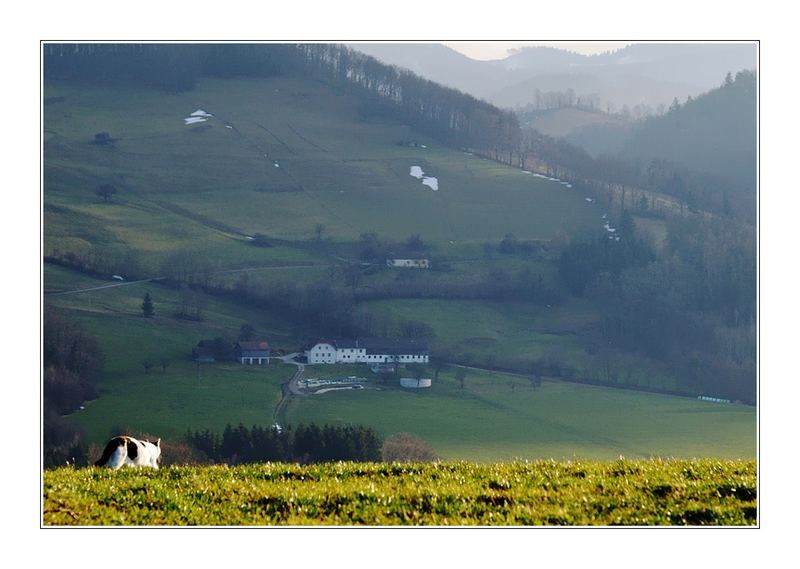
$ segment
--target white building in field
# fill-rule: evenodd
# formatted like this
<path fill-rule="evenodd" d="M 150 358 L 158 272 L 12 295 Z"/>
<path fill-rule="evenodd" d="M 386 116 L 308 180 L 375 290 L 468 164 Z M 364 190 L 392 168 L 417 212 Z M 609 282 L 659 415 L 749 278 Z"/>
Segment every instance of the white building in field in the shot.
<path fill-rule="evenodd" d="M 309 346 L 305 353 L 308 364 L 361 363 L 373 364 L 392 363 L 396 364 L 417 363 L 428 363 L 429 357 L 429 349 L 427 343 L 422 340 L 403 338 L 364 338 L 362 339 L 349 339 L 321 340 Z"/>
<path fill-rule="evenodd" d="M 407 378 L 404 377 L 400 378 L 400 386 L 407 389 L 419 389 L 430 388 L 432 384 L 432 380 L 429 378 Z"/>
<path fill-rule="evenodd" d="M 421 268 L 426 269 L 430 268 L 430 263 L 428 259 L 387 259 L 387 266 L 391 267 L 414 268 Z"/>

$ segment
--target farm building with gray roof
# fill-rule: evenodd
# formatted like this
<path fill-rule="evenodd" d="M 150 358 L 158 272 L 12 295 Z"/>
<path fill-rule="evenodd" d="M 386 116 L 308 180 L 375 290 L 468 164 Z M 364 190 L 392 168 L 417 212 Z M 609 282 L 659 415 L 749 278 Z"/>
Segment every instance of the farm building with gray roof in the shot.
<path fill-rule="evenodd" d="M 308 364 L 361 363 L 373 364 L 384 363 L 428 363 L 429 355 L 429 348 L 427 342 L 418 339 L 404 338 L 362 338 L 360 339 L 342 339 L 320 340 L 310 345 L 305 352 Z"/>

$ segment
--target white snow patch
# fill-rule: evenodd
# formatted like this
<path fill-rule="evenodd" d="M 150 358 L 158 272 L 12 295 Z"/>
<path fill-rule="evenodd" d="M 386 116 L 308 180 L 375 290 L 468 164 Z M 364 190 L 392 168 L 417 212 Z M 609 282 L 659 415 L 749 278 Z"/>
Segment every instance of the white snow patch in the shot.
<path fill-rule="evenodd" d="M 436 177 L 426 176 L 424 172 L 420 166 L 415 165 L 410 167 L 410 175 L 418 179 L 422 179 L 422 183 L 430 188 L 434 191 L 438 191 L 438 180 Z"/>
<path fill-rule="evenodd" d="M 559 182 L 561 181 L 557 178 L 548 176 L 543 174 L 537 173 L 533 173 L 533 176 L 542 179 L 549 181 Z"/>
<path fill-rule="evenodd" d="M 549 176 L 539 173 L 523 170 L 524 173 L 533 175 L 534 177 L 545 180 L 558 183 L 568 188 L 572 188 L 572 184 L 566 181 L 563 181 L 558 178 Z"/>
<path fill-rule="evenodd" d="M 429 186 L 433 191 L 438 191 L 438 179 L 435 177 L 424 177 L 422 181 L 423 185 Z"/>
<path fill-rule="evenodd" d="M 207 119 L 202 117 L 190 117 L 184 119 L 185 123 L 185 125 L 188 125 L 196 123 L 205 122 L 207 121 Z"/>

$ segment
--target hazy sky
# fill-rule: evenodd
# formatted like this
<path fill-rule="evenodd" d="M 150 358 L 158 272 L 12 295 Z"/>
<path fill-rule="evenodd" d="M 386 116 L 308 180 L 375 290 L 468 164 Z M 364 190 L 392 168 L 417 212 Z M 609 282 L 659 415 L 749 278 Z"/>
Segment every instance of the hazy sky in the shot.
<path fill-rule="evenodd" d="M 471 58 L 480 60 L 495 59 L 501 59 L 507 56 L 508 49 L 530 46 L 549 46 L 589 55 L 617 49 L 624 47 L 627 43 L 615 42 L 516 42 L 484 41 L 482 42 L 446 42 L 445 45 Z"/>

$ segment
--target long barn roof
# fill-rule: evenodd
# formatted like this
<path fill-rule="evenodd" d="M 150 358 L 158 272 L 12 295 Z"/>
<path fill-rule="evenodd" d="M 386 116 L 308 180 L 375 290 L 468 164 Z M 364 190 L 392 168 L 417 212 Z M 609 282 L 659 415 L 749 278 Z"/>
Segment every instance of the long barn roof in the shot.
<path fill-rule="evenodd" d="M 329 343 L 333 345 L 338 349 L 365 349 L 367 353 L 378 354 L 388 354 L 399 355 L 423 353 L 427 353 L 429 348 L 427 342 L 421 339 L 407 338 L 388 338 L 368 337 L 358 339 L 344 338 L 340 338 L 329 340 L 321 340 L 316 343 Z"/>

